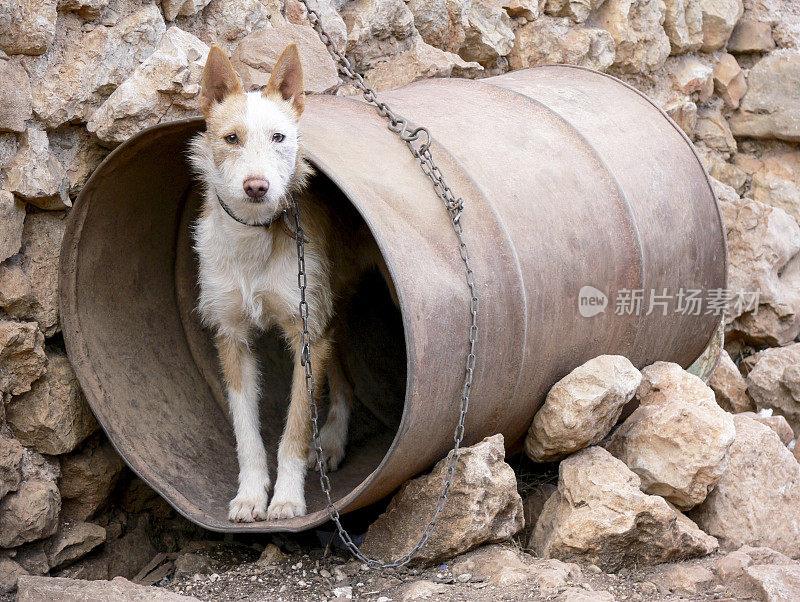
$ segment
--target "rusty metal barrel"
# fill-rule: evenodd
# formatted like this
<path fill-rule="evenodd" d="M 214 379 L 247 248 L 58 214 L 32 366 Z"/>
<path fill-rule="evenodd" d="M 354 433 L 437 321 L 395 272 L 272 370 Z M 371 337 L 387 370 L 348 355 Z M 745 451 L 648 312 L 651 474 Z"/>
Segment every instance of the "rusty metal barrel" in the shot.
<path fill-rule="evenodd" d="M 382 95 L 398 112 L 431 130 L 435 157 L 456 193 L 465 199 L 464 227 L 480 292 L 478 360 L 466 430 L 466 445 L 501 432 L 510 451 L 517 450 L 549 387 L 580 363 L 601 354 L 622 354 L 640 367 L 661 359 L 689 366 L 712 339 L 720 317 L 707 312 L 616 311 L 612 303 L 591 317 L 578 311 L 581 288 L 590 286 L 609 295 L 616 291 L 712 290 L 725 288 L 727 260 L 723 223 L 709 179 L 685 134 L 643 94 L 608 75 L 577 67 L 547 66 L 480 80 L 425 80 Z M 202 198 L 186 161 L 186 142 L 204 126 L 198 118 L 154 126 L 119 146 L 94 173 L 70 214 L 61 267 L 61 313 L 67 350 L 92 408 L 116 448 L 132 469 L 186 517 L 207 529 L 229 532 L 300 531 L 327 521 L 315 473 L 310 471 L 306 487 L 309 515 L 284 521 L 235 524 L 227 520 L 227 503 L 236 491 L 237 467 L 234 442 L 213 347 L 194 310 L 197 290 L 190 229 Z M 453 444 L 470 317 L 464 269 L 448 216 L 413 157 L 372 108 L 352 97 L 311 97 L 301 123 L 305 147 L 318 175 L 336 186 L 364 220 L 381 250 L 398 295 L 398 310 L 378 278 L 367 278 L 346 304 L 347 320 L 340 344 L 343 363 L 360 402 L 345 460 L 332 479 L 334 500 L 344 513 L 378 501 L 445 455 Z M 268 332 L 259 340 L 263 435 L 273 463 L 288 397 L 291 360 L 277 333 Z"/>

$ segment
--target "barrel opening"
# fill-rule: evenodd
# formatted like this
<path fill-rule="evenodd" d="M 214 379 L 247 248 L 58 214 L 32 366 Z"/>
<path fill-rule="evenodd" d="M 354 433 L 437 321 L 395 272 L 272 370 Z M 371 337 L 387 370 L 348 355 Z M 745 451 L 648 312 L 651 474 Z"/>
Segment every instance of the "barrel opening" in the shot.
<path fill-rule="evenodd" d="M 401 313 L 393 302 L 387 286 L 377 269 L 365 273 L 354 290 L 336 301 L 337 328 L 335 352 L 353 389 L 355 397 L 345 458 L 337 471 L 331 473 L 333 500 L 339 499 L 350 493 L 376 469 L 390 448 L 401 420 L 406 390 L 406 346 Z M 178 304 L 188 343 L 195 361 L 208 384 L 220 412 L 229 420 L 229 414 L 211 331 L 202 327 L 196 309 L 197 301 L 197 258 L 191 244 L 191 226 L 196 221 L 202 202 L 201 184 L 191 181 L 182 203 L 175 273 Z M 261 423 L 262 435 L 270 460 L 273 482 L 277 465 L 276 455 L 289 401 L 293 365 L 291 354 L 278 329 L 274 328 L 258 337 L 256 348 L 261 374 Z M 332 203 L 347 203 L 343 208 L 361 220 L 352 205 L 331 180 L 316 169 L 310 187 L 335 192 L 331 197 Z M 326 505 L 315 470 L 309 470 L 306 482 L 307 507 L 309 514 L 324 509 Z M 328 392 L 325 384 L 319 424 L 323 425 L 328 411 Z M 236 491 L 232 489 L 226 493 L 232 498 Z M 221 507 L 228 500 L 218 500 Z"/>

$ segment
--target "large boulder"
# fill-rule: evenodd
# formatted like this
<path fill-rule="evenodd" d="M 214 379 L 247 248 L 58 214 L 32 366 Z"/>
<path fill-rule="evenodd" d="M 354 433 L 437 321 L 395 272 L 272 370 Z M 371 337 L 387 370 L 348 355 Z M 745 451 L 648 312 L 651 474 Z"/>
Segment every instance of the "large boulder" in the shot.
<path fill-rule="evenodd" d="M 466 17 L 470 6 L 458 0 L 410 0 L 407 4 L 414 17 L 414 24 L 426 43 L 442 50 L 455 53 L 460 49 L 464 42 L 468 25 Z"/>
<path fill-rule="evenodd" d="M 725 350 L 722 350 L 718 364 L 708 383 L 715 395 L 717 402 L 723 410 L 733 413 L 738 413 L 752 410 L 754 406 L 747 394 L 747 383 L 736 365 Z"/>
<path fill-rule="evenodd" d="M 794 142 L 800 142 L 800 120 L 796 119 L 800 111 L 800 98 L 797 93 L 797 88 L 800 83 L 800 50 L 778 50 L 769 54 L 756 63 L 750 71 L 747 82 L 748 88 L 740 104 L 740 110 L 731 117 L 731 127 L 735 135 L 759 138 L 774 138 Z"/>
<path fill-rule="evenodd" d="M 610 33 L 615 42 L 616 47 L 614 65 L 626 73 L 648 73 L 663 66 L 671 51 L 670 41 L 662 26 L 665 16 L 665 5 L 663 0 L 606 0 L 592 15 L 586 23 L 605 29 Z"/>
<path fill-rule="evenodd" d="M 767 349 L 758 353 L 752 358 L 753 366 L 746 379 L 748 390 L 758 409 L 769 409 L 777 411 L 786 418 L 796 434 L 800 435 L 800 342 L 785 347 Z"/>
<path fill-rule="evenodd" d="M 745 17 L 739 20 L 732 33 L 728 41 L 727 46 L 727 51 L 737 54 L 743 53 L 764 52 L 774 49 L 776 45 L 772 35 L 772 28 L 770 22 L 763 22 Z"/>
<path fill-rule="evenodd" d="M 497 0 L 472 0 L 466 15 L 465 38 L 457 53 L 465 60 L 487 65 L 499 57 L 508 55 L 514 44 L 515 39 L 512 20 Z"/>
<path fill-rule="evenodd" d="M 395 55 L 411 49 L 419 35 L 414 26 L 414 15 L 403 0 L 350 0 L 341 9 L 341 15 L 348 29 L 348 36 L 345 48 L 348 56 L 359 70 L 366 70 L 386 61 Z"/>
<path fill-rule="evenodd" d="M 605 0 L 546 0 L 544 7 L 545 12 L 549 15 L 559 17 L 567 17 L 575 23 L 581 23 L 585 22 L 593 10 L 597 9 Z"/>
<path fill-rule="evenodd" d="M 314 30 L 307 26 L 288 24 L 284 26 L 265 28 L 247 36 L 240 41 L 231 58 L 232 63 L 241 77 L 245 90 L 253 90 L 265 87 L 280 55 L 288 44 L 293 43 L 297 45 L 303 65 L 305 92 L 310 93 L 323 93 L 332 91 L 337 87 L 339 80 L 337 68 L 330 55 Z"/>
<path fill-rule="evenodd" d="M 57 0 L 26 0 L 22 2 L 14 0 L 9 0 L 0 3 L 0 50 L 10 54 L 40 55 L 46 52 L 55 34 L 57 13 Z"/>
<path fill-rule="evenodd" d="M 26 127 L 25 122 L 32 117 L 31 90 L 28 74 L 20 64 L 7 60 L 0 59 L 0 131 L 24 132 Z"/>
<path fill-rule="evenodd" d="M 0 431 L 0 500 L 11 491 L 16 491 L 21 483 L 22 475 L 23 447 L 19 442 Z"/>
<path fill-rule="evenodd" d="M 84 521 L 92 517 L 104 506 L 116 485 L 125 464 L 108 441 L 101 433 L 87 440 L 77 451 L 61 457 L 61 471 L 60 488 L 62 499 L 62 514 L 73 520 Z"/>
<path fill-rule="evenodd" d="M 752 178 L 749 193 L 754 200 L 782 209 L 800 223 L 800 152 L 790 152 L 784 153 L 767 155 L 753 162 L 751 169 Z"/>
<path fill-rule="evenodd" d="M 637 394 L 639 406 L 614 433 L 606 445 L 607 449 L 641 478 L 641 490 L 647 493 L 662 496 L 680 509 L 687 510 L 702 502 L 727 469 L 729 450 L 734 440 L 735 432 L 732 416 L 716 404 L 715 393 L 698 378 L 674 363 L 658 362 L 642 370 L 642 383 Z"/>
<path fill-rule="evenodd" d="M 548 462 L 561 459 L 574 452 L 597 443 L 603 439 L 617 422 L 625 405 L 631 400 L 643 377 L 627 358 L 621 356 L 603 355 L 588 361 L 571 372 L 555 384 L 548 393 L 544 403 L 535 415 L 525 441 L 525 450 L 528 457 L 537 462 Z"/>
<path fill-rule="evenodd" d="M 97 107 L 152 53 L 165 31 L 165 23 L 157 4 L 145 4 L 122 18 L 112 27 L 99 26 L 84 35 L 80 30 L 66 32 L 58 37 L 64 46 L 59 52 L 55 53 L 41 77 L 37 78 L 33 87 L 33 108 L 36 115 L 50 128 L 56 128 L 66 123 L 87 121 Z"/>
<path fill-rule="evenodd" d="M 173 26 L 164 35 L 153 53 L 109 97 L 92 115 L 87 124 L 87 129 L 101 140 L 110 143 L 119 143 L 145 128 L 162 122 L 195 115 L 198 111 L 197 98 L 200 91 L 200 82 L 205 61 L 209 48 L 198 38 Z"/>
<path fill-rule="evenodd" d="M 50 152 L 48 136 L 45 131 L 31 127 L 22 136 L 19 150 L 7 167 L 7 188 L 21 199 L 42 209 L 49 210 L 59 210 L 72 206 L 68 194 L 68 182 L 65 171 L 55 156 Z"/>
<path fill-rule="evenodd" d="M 607 30 L 597 27 L 573 27 L 568 18 L 556 18 L 543 16 L 516 30 L 514 46 L 508 58 L 510 65 L 515 70 L 539 65 L 560 63 L 577 65 L 598 70 L 606 70 L 615 60 L 615 42 Z"/>
<path fill-rule="evenodd" d="M 31 390 L 13 398 L 6 406 L 6 419 L 16 437 L 25 445 L 43 454 L 56 455 L 71 452 L 87 437 L 99 428 L 85 398 L 66 354 L 56 349 L 50 349 L 48 353 L 48 368 L 44 377 L 33 383 Z"/>
<path fill-rule="evenodd" d="M 131 582 L 121 576 L 110 581 L 98 580 L 94 581 L 86 580 L 23 575 L 18 578 L 18 591 L 16 601 L 21 602 L 40 602 L 45 599 L 54 602 L 114 601 L 121 602 L 198 602 L 197 598 L 177 594 L 163 588 L 142 586 Z"/>
<path fill-rule="evenodd" d="M 24 481 L 17 491 L 7 494 L 0 502 L 0 548 L 8 548 L 39 539 L 55 534 L 58 526 L 58 516 L 60 508 L 60 498 L 56 483 L 52 481 L 38 480 L 33 479 Z"/>
<path fill-rule="evenodd" d="M 494 435 L 470 447 L 462 448 L 445 507 L 439 516 L 436 527 L 427 543 L 414 558 L 415 562 L 432 563 L 447 559 L 485 543 L 499 542 L 508 539 L 524 527 L 522 501 L 517 489 L 514 471 L 506 462 L 502 435 Z M 362 548 L 365 554 L 387 560 L 398 558 L 409 551 L 422 535 L 441 491 L 450 455 L 436 464 L 430 474 L 409 481 L 402 486 L 385 511 L 368 529 Z"/>
<path fill-rule="evenodd" d="M 698 50 L 703 42 L 703 18 L 700 0 L 665 0 L 666 11 L 663 25 L 670 42 L 672 54 L 681 54 Z"/>
<path fill-rule="evenodd" d="M 699 0 L 702 16 L 703 43 L 701 48 L 703 52 L 712 52 L 723 48 L 728 40 L 736 24 L 744 11 L 742 0 Z"/>
<path fill-rule="evenodd" d="M 559 558 L 563 560 L 586 560 L 610 572 L 634 563 L 641 566 L 704 556 L 717 550 L 717 542 L 659 496 L 647 495 L 640 490 L 640 478 L 603 448 L 590 447 L 562 461 L 559 467 L 558 491 L 547 502 L 529 544 L 540 556 Z"/>
<path fill-rule="evenodd" d="M 0 320 L 0 392 L 18 395 L 30 390 L 31 384 L 45 373 L 47 362 L 44 350 L 44 336 L 39 329 L 36 323 L 17 322 Z"/>
<path fill-rule="evenodd" d="M 795 219 L 782 210 L 747 198 L 720 202 L 727 233 L 729 262 L 728 289 L 736 298 L 728 307 L 726 338 L 741 339 L 747 343 L 759 345 L 785 345 L 791 343 L 800 332 L 800 227 Z"/>
<path fill-rule="evenodd" d="M 766 546 L 792 557 L 800 556 L 800 515 L 797 510 L 800 505 L 800 465 L 772 429 L 746 416 L 735 415 L 736 437 L 730 451 L 728 469 L 704 502 L 689 514 L 705 532 L 719 538 L 722 548 L 733 549 L 743 545 Z"/>
<path fill-rule="evenodd" d="M 26 212 L 24 203 L 15 198 L 13 194 L 9 191 L 0 189 L 0 263 L 19 252 L 22 242 L 23 226 Z"/>

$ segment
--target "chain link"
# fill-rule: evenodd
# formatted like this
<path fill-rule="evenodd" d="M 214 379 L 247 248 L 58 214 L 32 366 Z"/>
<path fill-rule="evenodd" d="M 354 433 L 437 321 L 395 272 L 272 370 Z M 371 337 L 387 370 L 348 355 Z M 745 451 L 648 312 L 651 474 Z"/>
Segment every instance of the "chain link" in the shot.
<path fill-rule="evenodd" d="M 307 10 L 309 22 L 342 72 L 362 93 L 365 100 L 376 107 L 378 113 L 388 121 L 388 127 L 402 139 L 419 162 L 422 172 L 431 180 L 435 193 L 449 212 L 454 231 L 458 240 L 460 254 L 465 266 L 466 281 L 471 295 L 470 304 L 471 324 L 469 330 L 469 351 L 466 357 L 463 388 L 461 392 L 459 418 L 453 434 L 454 447 L 448 458 L 442 489 L 437 499 L 433 513 L 417 543 L 404 555 L 388 563 L 365 556 L 342 525 L 339 512 L 332 500 L 330 480 L 326 471 L 323 451 L 319 438 L 318 409 L 315 396 L 316 386 L 313 374 L 311 352 L 311 339 L 308 327 L 309 306 L 306 297 L 306 280 L 304 238 L 300 218 L 300 207 L 296 198 L 292 197 L 291 213 L 295 220 L 298 264 L 298 284 L 301 299 L 299 305 L 302 328 L 301 364 L 304 368 L 306 389 L 309 396 L 309 415 L 312 426 L 313 442 L 321 487 L 326 499 L 328 512 L 344 544 L 357 559 L 373 568 L 395 568 L 405 566 L 426 543 L 434 529 L 439 516 L 444 509 L 460 455 L 460 449 L 465 433 L 465 421 L 469 406 L 476 361 L 475 351 L 478 338 L 478 304 L 477 289 L 460 218 L 464 207 L 463 198 L 456 198 L 432 156 L 430 133 L 425 127 L 412 127 L 406 118 L 397 115 L 384 103 L 378 99 L 376 91 L 367 85 L 362 75 L 356 72 L 350 60 L 338 50 L 337 46 L 324 29 L 319 15 L 309 4 L 309 0 L 300 0 Z"/>

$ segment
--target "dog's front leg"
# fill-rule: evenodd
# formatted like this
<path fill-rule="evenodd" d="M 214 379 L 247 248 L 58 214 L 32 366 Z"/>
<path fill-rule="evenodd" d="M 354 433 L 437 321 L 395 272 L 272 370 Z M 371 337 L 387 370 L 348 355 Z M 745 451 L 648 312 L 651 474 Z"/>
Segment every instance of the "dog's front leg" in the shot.
<path fill-rule="evenodd" d="M 236 497 L 229 504 L 229 520 L 237 522 L 250 522 L 267 519 L 268 490 L 270 485 L 268 462 L 260 432 L 258 401 L 259 394 L 258 383 L 258 371 L 255 358 L 250 349 L 246 337 L 238 337 L 220 334 L 216 341 L 223 373 L 226 382 L 229 405 L 233 421 L 239 467 L 239 485 Z"/>
<path fill-rule="evenodd" d="M 304 489 L 307 466 L 306 460 L 312 434 L 308 411 L 309 401 L 305 378 L 305 369 L 301 362 L 302 349 L 299 338 L 295 338 L 294 348 L 295 360 L 290 402 L 285 429 L 278 449 L 278 469 L 273 498 L 268 511 L 268 519 L 282 519 L 306 515 L 305 493 Z M 326 372 L 326 364 L 330 353 L 331 345 L 328 340 L 314 340 L 311 347 L 311 362 L 315 378 L 315 399 L 319 399 Z"/>

